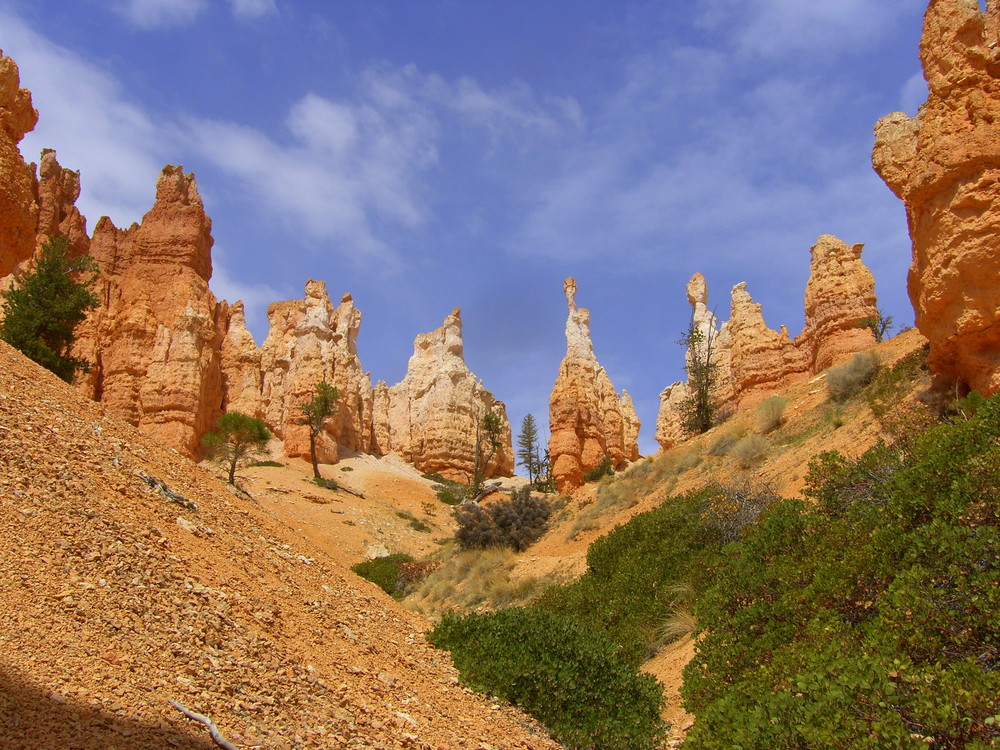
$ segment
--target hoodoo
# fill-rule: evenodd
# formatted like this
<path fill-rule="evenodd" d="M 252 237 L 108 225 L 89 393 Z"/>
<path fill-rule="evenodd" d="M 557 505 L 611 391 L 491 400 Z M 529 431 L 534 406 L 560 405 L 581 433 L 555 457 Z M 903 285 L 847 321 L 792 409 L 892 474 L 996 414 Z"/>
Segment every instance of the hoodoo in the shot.
<path fill-rule="evenodd" d="M 628 393 L 619 397 L 606 372 L 595 357 L 590 331 L 590 312 L 576 306 L 575 298 L 577 287 L 574 278 L 567 278 L 564 287 L 569 312 L 566 327 L 567 350 L 550 398 L 550 437 L 549 448 L 553 474 L 558 488 L 561 492 L 571 491 L 582 484 L 584 472 L 598 466 L 607 456 L 615 468 L 638 457 L 637 438 L 640 424 Z"/>
<path fill-rule="evenodd" d="M 929 365 L 944 381 L 989 394 L 1000 388 L 1000 252 L 1000 115 L 1000 47 L 1000 15 L 995 0 L 990 1 L 985 15 L 974 0 L 932 0 L 926 13 L 920 53 L 930 95 L 915 118 L 896 112 L 877 122 L 873 166 L 894 193 L 905 203 L 913 254 L 907 285 L 918 329 L 930 342 Z"/>

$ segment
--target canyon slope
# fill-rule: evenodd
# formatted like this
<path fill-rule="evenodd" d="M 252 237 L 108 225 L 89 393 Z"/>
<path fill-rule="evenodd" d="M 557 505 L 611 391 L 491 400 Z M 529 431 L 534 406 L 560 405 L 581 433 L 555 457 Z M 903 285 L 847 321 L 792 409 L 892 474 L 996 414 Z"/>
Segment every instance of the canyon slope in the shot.
<path fill-rule="evenodd" d="M 904 203 L 914 252 L 907 285 L 917 328 L 931 341 L 930 363 L 944 385 L 991 394 L 1000 387 L 1000 254 L 996 251 L 1000 237 L 1000 79 L 1000 8 L 991 0 L 985 14 L 974 0 L 931 0 L 925 18 L 920 54 L 929 93 L 915 118 L 897 111 L 878 122 L 872 161 L 877 172 Z"/>

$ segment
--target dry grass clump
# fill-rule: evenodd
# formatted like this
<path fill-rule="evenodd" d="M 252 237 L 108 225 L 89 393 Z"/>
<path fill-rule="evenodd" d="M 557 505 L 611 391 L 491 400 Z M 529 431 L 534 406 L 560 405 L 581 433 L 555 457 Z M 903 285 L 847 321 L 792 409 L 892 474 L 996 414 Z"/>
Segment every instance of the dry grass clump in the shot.
<path fill-rule="evenodd" d="M 842 402 L 847 400 L 858 393 L 873 380 L 879 369 L 880 363 L 878 355 L 873 352 L 861 352 L 855 354 L 851 361 L 829 368 L 826 379 L 826 386 L 830 398 L 835 401 Z"/>
<path fill-rule="evenodd" d="M 760 462 L 766 456 L 770 449 L 770 443 L 763 435 L 752 434 L 742 438 L 731 447 L 729 454 L 741 468 L 748 469 Z"/>
<path fill-rule="evenodd" d="M 754 429 L 761 435 L 772 432 L 784 423 L 784 411 L 787 405 L 787 399 L 779 395 L 773 395 L 757 405 L 754 411 Z"/>
<path fill-rule="evenodd" d="M 440 566 L 421 581 L 404 600 L 404 605 L 428 617 L 440 617 L 445 611 L 493 610 L 526 603 L 532 599 L 544 588 L 537 579 L 527 578 L 512 579 L 512 572 L 516 563 L 516 554 L 508 548 L 496 548 L 459 550 L 452 544 L 442 552 Z"/>

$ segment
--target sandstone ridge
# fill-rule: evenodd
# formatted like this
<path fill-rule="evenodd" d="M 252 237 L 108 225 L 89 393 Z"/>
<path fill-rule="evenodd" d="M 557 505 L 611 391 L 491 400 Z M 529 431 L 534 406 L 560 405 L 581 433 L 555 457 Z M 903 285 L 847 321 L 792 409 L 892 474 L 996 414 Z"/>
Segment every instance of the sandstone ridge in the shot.
<path fill-rule="evenodd" d="M 702 274 L 695 274 L 688 285 L 688 299 L 693 308 L 692 320 L 704 347 L 711 341 L 710 360 L 717 372 L 714 399 L 722 410 L 745 409 L 801 380 L 809 377 L 856 352 L 871 348 L 876 343 L 872 331 L 863 325 L 863 321 L 875 319 L 878 314 L 873 275 L 861 260 L 863 245 L 849 245 L 832 235 L 821 235 L 811 250 L 811 271 L 804 298 L 805 326 L 798 338 L 792 339 L 784 326 L 777 332 L 766 325 L 760 304 L 754 302 L 744 282 L 734 286 L 731 293 L 730 319 L 720 325 L 707 307 L 707 287 Z M 661 393 L 656 438 L 662 449 L 667 449 L 686 438 L 678 408 L 690 392 L 685 383 L 674 383 Z M 695 353 L 704 357 L 704 348 Z"/>
<path fill-rule="evenodd" d="M 874 169 L 905 204 L 913 253 L 908 282 L 909 295 L 914 308 L 916 326 L 931 344 L 929 363 L 944 384 L 991 394 L 1000 386 L 1000 290 L 996 283 L 1000 262 L 997 250 L 1000 234 L 1000 112 L 1000 5 L 990 0 L 985 14 L 973 0 L 933 0 L 926 11 L 920 53 L 929 93 L 915 118 L 896 112 L 878 121 L 873 156 Z"/>

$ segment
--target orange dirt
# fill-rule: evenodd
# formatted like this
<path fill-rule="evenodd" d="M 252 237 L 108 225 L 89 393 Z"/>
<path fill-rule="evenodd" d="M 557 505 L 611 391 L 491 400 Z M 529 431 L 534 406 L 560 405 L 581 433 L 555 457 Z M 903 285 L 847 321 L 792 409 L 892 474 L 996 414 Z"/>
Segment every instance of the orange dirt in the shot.
<path fill-rule="evenodd" d="M 370 476 L 357 468 L 336 478 L 374 498 L 333 515 L 339 503 L 315 504 L 305 496 L 327 493 L 295 479 L 272 476 L 265 467 L 252 471 L 251 487 L 276 487 L 290 492 L 264 491 L 256 502 L 234 494 L 209 473 L 143 435 L 0 343 L 0 613 L 0 747 L 35 749 L 211 748 L 206 730 L 167 705 L 170 698 L 212 718 L 226 737 L 241 748 L 556 748 L 540 728 L 515 709 L 495 704 L 459 686 L 448 656 L 424 641 L 427 623 L 342 567 L 363 551 L 364 541 L 411 543 L 416 550 L 427 542 L 406 528 L 386 533 L 388 504 L 374 496 L 391 490 L 418 518 L 424 495 L 404 475 Z"/>

